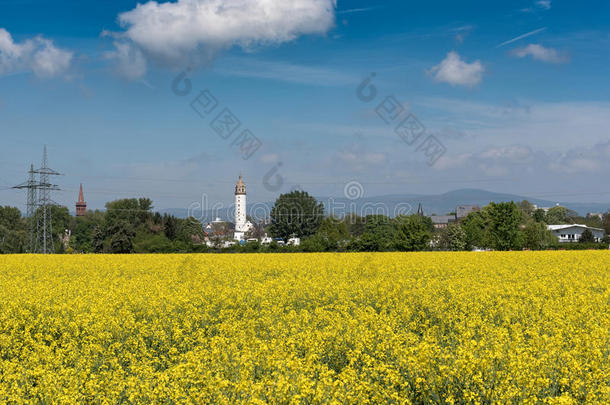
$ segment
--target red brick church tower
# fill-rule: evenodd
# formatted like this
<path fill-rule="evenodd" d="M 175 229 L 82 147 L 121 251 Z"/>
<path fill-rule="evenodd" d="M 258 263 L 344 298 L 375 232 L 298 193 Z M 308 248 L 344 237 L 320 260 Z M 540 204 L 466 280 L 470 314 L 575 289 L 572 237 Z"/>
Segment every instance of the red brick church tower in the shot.
<path fill-rule="evenodd" d="M 80 190 L 79 194 L 78 201 L 76 204 L 76 216 L 79 217 L 85 216 L 87 204 L 84 200 L 82 183 L 80 186 Z"/>

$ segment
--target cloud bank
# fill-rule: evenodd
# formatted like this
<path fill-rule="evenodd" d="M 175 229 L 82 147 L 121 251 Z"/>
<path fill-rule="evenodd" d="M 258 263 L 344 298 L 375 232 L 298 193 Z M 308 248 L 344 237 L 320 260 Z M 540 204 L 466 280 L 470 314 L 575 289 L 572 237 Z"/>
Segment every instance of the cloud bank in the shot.
<path fill-rule="evenodd" d="M 22 72 L 33 72 L 38 78 L 49 78 L 61 75 L 69 69 L 73 56 L 72 52 L 56 47 L 52 41 L 41 36 L 26 40 L 20 43 L 15 42 L 9 32 L 5 28 L 0 28 L 0 76 L 5 75 Z"/>
<path fill-rule="evenodd" d="M 219 51 L 237 46 L 249 51 L 258 46 L 275 45 L 291 41 L 303 35 L 324 35 L 334 26 L 336 7 L 336 0 L 179 0 L 175 2 L 158 3 L 153 1 L 138 5 L 135 9 L 119 15 L 119 22 L 126 30 L 120 34 L 122 40 L 112 56 L 120 63 L 124 62 L 125 44 L 133 46 L 147 57 L 163 65 L 174 66 L 187 63 L 199 65 L 209 63 Z M 131 70 L 143 74 L 144 70 L 140 67 Z M 139 60 L 133 62 L 140 64 Z"/>

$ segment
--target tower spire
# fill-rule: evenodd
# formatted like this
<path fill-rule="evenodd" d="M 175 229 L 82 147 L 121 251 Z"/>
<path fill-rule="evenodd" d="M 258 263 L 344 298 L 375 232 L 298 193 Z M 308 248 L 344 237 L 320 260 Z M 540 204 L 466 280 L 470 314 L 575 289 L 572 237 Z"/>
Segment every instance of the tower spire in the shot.
<path fill-rule="evenodd" d="M 87 205 L 84 199 L 83 188 L 82 184 L 81 182 L 79 192 L 78 201 L 76 204 L 76 216 L 79 217 L 85 216 L 86 212 L 86 209 Z"/>

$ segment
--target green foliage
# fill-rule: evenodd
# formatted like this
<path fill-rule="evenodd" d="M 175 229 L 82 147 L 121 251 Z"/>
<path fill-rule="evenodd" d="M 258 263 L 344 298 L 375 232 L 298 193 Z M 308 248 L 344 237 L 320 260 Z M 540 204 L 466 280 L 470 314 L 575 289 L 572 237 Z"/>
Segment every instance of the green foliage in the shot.
<path fill-rule="evenodd" d="M 10 230 L 14 230 L 25 229 L 25 224 L 22 218 L 21 213 L 19 209 L 15 207 L 5 206 L 0 206 L 0 226 L 4 227 Z"/>
<path fill-rule="evenodd" d="M 596 242 L 595 237 L 591 230 L 587 229 L 585 229 L 581 235 L 579 239 L 579 242 L 582 243 L 594 243 Z"/>
<path fill-rule="evenodd" d="M 517 204 L 524 214 L 528 217 L 532 216 L 535 210 L 534 205 L 532 204 L 527 200 L 523 200 Z"/>
<path fill-rule="evenodd" d="M 537 209 L 533 212 L 532 216 L 535 222 L 545 222 L 546 216 L 546 215 L 543 209 Z"/>
<path fill-rule="evenodd" d="M 305 237 L 315 234 L 321 224 L 324 214 L 324 208 L 322 204 L 317 202 L 317 200 L 306 192 L 302 191 L 294 191 L 289 193 L 280 195 L 271 211 L 271 223 L 269 229 L 272 236 L 282 238 L 286 240 L 292 236 Z"/>
<path fill-rule="evenodd" d="M 350 213 L 343 218 L 343 221 L 346 225 L 348 232 L 351 236 L 358 237 L 362 235 L 365 231 L 366 225 L 366 219 L 354 213 Z"/>
<path fill-rule="evenodd" d="M 96 228 L 101 228 L 104 223 L 104 213 L 100 211 L 89 212 L 83 217 L 76 217 L 71 222 L 72 237 L 71 240 L 71 248 L 76 252 L 92 253 L 96 252 L 96 248 L 94 246 L 94 237 L 102 238 L 95 241 L 97 243 L 101 242 L 100 252 L 103 251 L 103 246 L 104 236 L 96 234 Z"/>
<path fill-rule="evenodd" d="M 457 251 L 461 251 L 466 249 L 467 245 L 467 235 L 463 228 L 461 224 L 449 224 L 446 228 L 442 229 L 439 234 L 439 246 L 442 250 Z"/>
<path fill-rule="evenodd" d="M 568 218 L 567 214 L 568 212 L 566 208 L 561 206 L 557 206 L 552 208 L 551 208 L 546 212 L 545 217 L 545 222 L 550 225 L 557 224 L 568 224 Z"/>
<path fill-rule="evenodd" d="M 481 211 L 470 212 L 467 217 L 462 220 L 461 226 L 466 235 L 466 249 L 471 250 L 475 248 L 487 248 L 492 246 L 489 239 L 488 228 L 490 221 L 488 213 L 488 208 L 484 207 Z"/>
<path fill-rule="evenodd" d="M 153 216 L 151 212 L 152 208 L 153 208 L 151 200 L 147 198 L 131 199 L 121 199 L 106 203 L 106 216 L 105 214 L 106 228 L 108 229 L 112 227 L 117 223 L 122 221 L 130 223 L 134 229 L 149 220 L 152 220 Z"/>
<path fill-rule="evenodd" d="M 6 206 L 0 206 L 0 254 L 15 253 L 21 253 L 25 252 L 28 244 L 27 235 L 27 224 L 25 219 L 21 217 L 21 213 L 18 208 Z"/>
<path fill-rule="evenodd" d="M 145 237 L 136 240 L 133 244 L 133 248 L 134 252 L 139 253 L 171 253 L 175 251 L 174 243 L 162 233 L 157 235 L 148 235 Z"/>
<path fill-rule="evenodd" d="M 175 240 L 177 235 L 178 229 L 178 219 L 174 216 L 165 214 L 163 217 L 163 223 L 165 236 L 170 240 Z"/>
<path fill-rule="evenodd" d="M 337 250 L 342 242 L 350 238 L 347 225 L 345 222 L 334 217 L 327 217 L 322 222 L 314 238 L 320 239 L 323 244 L 323 250 L 312 250 L 315 251 Z"/>
<path fill-rule="evenodd" d="M 535 250 L 546 249 L 558 243 L 558 241 L 552 232 L 548 230 L 546 224 L 539 222 L 531 221 L 526 224 L 523 230 L 523 237 L 524 247 L 530 249 Z"/>
<path fill-rule="evenodd" d="M 335 244 L 334 247 L 330 241 L 324 236 L 320 234 L 316 234 L 303 240 L 300 247 L 302 251 L 307 252 L 324 252 L 337 249 Z"/>
<path fill-rule="evenodd" d="M 114 222 L 108 230 L 110 237 L 110 253 L 130 253 L 134 252 L 133 240 L 137 236 L 132 224 L 124 220 L 119 220 L 121 221 Z"/>
<path fill-rule="evenodd" d="M 385 215 L 367 215 L 364 219 L 364 231 L 361 236 L 353 239 L 348 246 L 348 250 L 357 251 L 388 251 L 394 248 L 396 233 L 396 222 Z"/>
<path fill-rule="evenodd" d="M 433 225 L 429 217 L 414 215 L 408 216 L 400 216 L 396 218 L 397 228 L 394 245 L 397 250 L 406 251 L 420 251 L 429 249 L 432 236 Z"/>
<path fill-rule="evenodd" d="M 492 246 L 495 250 L 509 250 L 520 249 L 522 245 L 521 235 L 519 230 L 519 226 L 522 220 L 522 215 L 520 210 L 514 202 L 509 202 L 497 203 L 491 202 L 487 208 L 490 221 L 489 226 L 489 235 L 491 240 Z"/>
<path fill-rule="evenodd" d="M 91 239 L 91 251 L 94 253 L 103 253 L 105 250 L 105 236 L 103 231 L 100 226 L 96 226 L 93 230 L 93 234 Z"/>
<path fill-rule="evenodd" d="M 179 219 L 177 225 L 177 234 L 176 236 L 178 240 L 188 244 L 198 243 L 202 243 L 204 236 L 203 228 L 202 223 L 193 217 L 190 217 L 185 219 Z"/>

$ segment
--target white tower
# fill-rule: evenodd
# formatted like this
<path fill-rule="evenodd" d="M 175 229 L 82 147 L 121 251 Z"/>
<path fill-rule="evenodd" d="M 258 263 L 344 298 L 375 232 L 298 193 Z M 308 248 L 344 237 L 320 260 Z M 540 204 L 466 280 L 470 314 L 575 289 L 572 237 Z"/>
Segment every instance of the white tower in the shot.
<path fill-rule="evenodd" d="M 248 227 L 246 213 L 246 187 L 240 174 L 238 182 L 235 188 L 235 230 L 234 239 L 239 240 L 244 239 L 245 232 L 249 231 Z"/>

